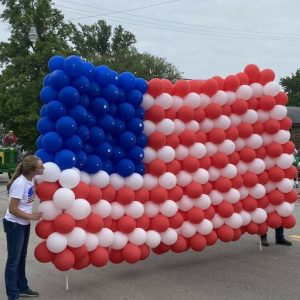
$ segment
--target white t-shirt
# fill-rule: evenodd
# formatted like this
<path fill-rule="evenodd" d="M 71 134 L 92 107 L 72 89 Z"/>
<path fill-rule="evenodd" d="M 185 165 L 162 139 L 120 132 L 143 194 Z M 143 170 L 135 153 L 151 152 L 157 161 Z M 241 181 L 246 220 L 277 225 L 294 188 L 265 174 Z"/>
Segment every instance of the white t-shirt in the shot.
<path fill-rule="evenodd" d="M 13 198 L 20 199 L 20 204 L 19 202 L 18 208 L 22 211 L 26 213 L 32 213 L 33 203 L 36 194 L 35 193 L 34 180 L 30 181 L 26 179 L 23 175 L 20 175 L 13 183 L 10 188 L 9 193 L 9 199 Z M 22 225 L 26 225 L 30 223 L 30 221 L 26 219 L 19 217 L 9 213 L 9 210 L 7 210 L 5 217 L 6 220 L 13 222 L 18 223 Z"/>

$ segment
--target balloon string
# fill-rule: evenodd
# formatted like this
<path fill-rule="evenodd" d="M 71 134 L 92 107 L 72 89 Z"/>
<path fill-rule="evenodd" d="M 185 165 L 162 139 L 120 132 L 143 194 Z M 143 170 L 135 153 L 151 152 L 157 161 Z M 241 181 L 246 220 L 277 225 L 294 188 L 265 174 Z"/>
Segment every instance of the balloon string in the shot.
<path fill-rule="evenodd" d="M 66 290 L 69 290 L 69 284 L 68 277 L 68 273 L 66 273 Z"/>

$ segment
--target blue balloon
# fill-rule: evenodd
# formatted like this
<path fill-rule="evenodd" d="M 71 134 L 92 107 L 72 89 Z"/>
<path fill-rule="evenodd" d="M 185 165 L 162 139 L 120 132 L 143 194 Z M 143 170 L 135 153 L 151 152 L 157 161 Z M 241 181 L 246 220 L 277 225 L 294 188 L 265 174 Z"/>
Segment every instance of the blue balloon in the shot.
<path fill-rule="evenodd" d="M 43 148 L 42 139 L 43 139 L 43 135 L 42 135 L 38 136 L 38 137 L 36 141 L 36 145 L 38 149 L 39 149 Z"/>
<path fill-rule="evenodd" d="M 144 175 L 145 171 L 145 165 L 142 163 L 138 164 L 135 166 L 135 172 L 141 175 Z"/>
<path fill-rule="evenodd" d="M 94 146 L 99 144 L 103 142 L 105 137 L 104 131 L 99 127 L 95 127 L 97 126 L 90 128 L 90 134 L 89 143 Z"/>
<path fill-rule="evenodd" d="M 59 69 L 63 69 L 64 62 L 65 60 L 63 56 L 57 55 L 55 55 L 51 57 L 48 62 L 48 67 L 51 72 Z"/>
<path fill-rule="evenodd" d="M 122 103 L 118 106 L 117 115 L 119 118 L 125 121 L 127 121 L 131 119 L 135 114 L 135 112 L 134 107 L 130 104 L 125 102 L 123 103 Z"/>
<path fill-rule="evenodd" d="M 112 132 L 114 130 L 115 124 L 115 119 L 109 114 L 107 114 L 103 116 L 97 121 L 97 125 L 102 128 L 105 132 Z"/>
<path fill-rule="evenodd" d="M 79 152 L 82 148 L 83 146 L 82 139 L 77 135 L 75 134 L 69 137 L 64 140 L 64 148 L 68 149 L 74 152 L 75 153 Z"/>
<path fill-rule="evenodd" d="M 76 132 L 77 128 L 77 125 L 74 119 L 68 116 L 63 116 L 56 121 L 56 126 L 55 124 L 56 130 L 62 137 L 68 137 L 72 135 Z"/>
<path fill-rule="evenodd" d="M 83 146 L 82 150 L 88 155 L 92 154 L 94 151 L 94 149 L 92 145 L 88 143 L 84 143 L 86 144 L 83 144 Z"/>
<path fill-rule="evenodd" d="M 129 176 L 134 173 L 135 169 L 135 165 L 134 164 L 131 160 L 127 159 L 121 159 L 121 160 L 117 162 L 116 167 L 116 172 L 122 176 L 126 177 Z"/>
<path fill-rule="evenodd" d="M 109 105 L 107 101 L 104 98 L 98 97 L 92 100 L 90 104 L 90 110 L 96 117 L 100 117 L 107 113 L 109 109 Z"/>
<path fill-rule="evenodd" d="M 35 155 L 39 157 L 42 161 L 44 163 L 49 162 L 53 162 L 54 160 L 54 154 L 42 148 L 42 149 L 37 150 L 35 153 Z"/>
<path fill-rule="evenodd" d="M 112 150 L 111 159 L 114 162 L 116 162 L 120 160 L 125 157 L 125 153 L 123 149 L 122 148 L 118 146 L 114 146 Z"/>
<path fill-rule="evenodd" d="M 128 72 L 123 72 L 123 73 L 119 75 L 119 87 L 123 89 L 125 92 L 129 92 L 131 90 L 135 87 L 135 77 L 132 73 Z"/>
<path fill-rule="evenodd" d="M 134 146 L 132 149 L 127 152 L 126 157 L 133 161 L 136 164 L 140 163 L 143 160 L 144 156 L 144 152 L 143 148 L 142 148 L 138 146 Z"/>
<path fill-rule="evenodd" d="M 110 144 L 106 142 L 103 142 L 96 147 L 95 146 L 94 153 L 97 155 L 103 160 L 109 159 L 110 158 L 112 154 L 112 150 L 113 148 Z"/>
<path fill-rule="evenodd" d="M 58 96 L 56 89 L 50 86 L 46 86 L 45 88 L 44 86 L 40 92 L 40 97 L 42 101 L 46 104 L 53 100 L 56 100 Z"/>
<path fill-rule="evenodd" d="M 51 152 L 55 152 L 61 149 L 63 145 L 63 140 L 61 136 L 56 132 L 52 131 L 53 132 L 49 132 L 44 135 L 42 140 L 43 148 L 48 151 Z"/>
<path fill-rule="evenodd" d="M 136 108 L 140 106 L 143 100 L 143 94 L 139 91 L 137 89 L 133 89 L 128 93 L 126 99 L 127 97 L 127 102 L 131 104 Z"/>
<path fill-rule="evenodd" d="M 126 96 L 125 92 L 121 89 L 119 89 L 119 95 L 117 99 L 115 101 L 116 104 L 119 104 L 125 102 Z"/>
<path fill-rule="evenodd" d="M 87 113 L 87 118 L 86 122 L 85 122 L 87 126 L 91 128 L 92 127 L 96 125 L 96 119 L 95 115 L 90 112 Z"/>
<path fill-rule="evenodd" d="M 111 71 L 111 83 L 115 85 L 118 85 L 119 79 L 118 73 L 116 71 L 112 70 Z"/>
<path fill-rule="evenodd" d="M 116 85 L 110 84 L 108 85 L 102 89 L 102 96 L 110 102 L 114 102 L 118 99 L 119 95 L 119 90 Z"/>
<path fill-rule="evenodd" d="M 90 101 L 89 97 L 86 95 L 81 95 L 80 97 L 79 104 L 86 108 L 88 108 Z"/>
<path fill-rule="evenodd" d="M 89 91 L 90 86 L 90 82 L 88 78 L 82 75 L 82 76 L 77 77 L 72 80 L 71 84 L 77 89 L 80 94 L 84 94 Z"/>
<path fill-rule="evenodd" d="M 64 87 L 59 93 L 58 97 L 61 102 L 68 108 L 72 107 L 78 103 L 80 98 L 80 96 L 78 92 L 75 88 L 71 86 L 66 86 L 68 87 Z"/>
<path fill-rule="evenodd" d="M 112 134 L 108 133 L 106 133 L 105 138 L 105 142 L 107 142 L 111 144 L 111 145 L 115 145 L 117 144 L 117 140 L 116 139 Z"/>
<path fill-rule="evenodd" d="M 119 134 L 125 130 L 126 126 L 124 121 L 118 118 L 115 118 L 115 122 L 114 133 Z"/>
<path fill-rule="evenodd" d="M 83 72 L 83 62 L 80 57 L 79 57 L 75 55 L 71 55 L 65 59 L 63 67 L 67 75 L 71 77 L 75 77 L 80 76 Z"/>
<path fill-rule="evenodd" d="M 89 129 L 86 125 L 82 125 L 78 127 L 76 133 L 82 140 L 84 142 L 85 142 L 89 139 L 90 133 Z"/>
<path fill-rule="evenodd" d="M 143 133 L 141 133 L 138 137 L 137 135 L 136 144 L 136 145 L 141 147 L 143 148 L 147 145 L 148 141 L 148 137 Z"/>
<path fill-rule="evenodd" d="M 46 133 L 51 131 L 55 131 L 55 124 L 52 120 L 47 117 L 43 117 L 39 119 L 37 124 L 37 128 L 40 134 L 46 134 Z"/>
<path fill-rule="evenodd" d="M 114 173 L 114 168 L 112 162 L 109 160 L 102 160 L 102 170 L 106 172 L 110 175 L 110 174 Z"/>
<path fill-rule="evenodd" d="M 87 155 L 84 151 L 80 151 L 76 153 L 76 163 L 75 167 L 81 170 L 82 169 L 84 168 L 87 161 Z"/>
<path fill-rule="evenodd" d="M 88 113 L 86 109 L 81 105 L 75 105 L 75 106 L 68 110 L 68 112 L 69 116 L 73 118 L 76 122 L 78 126 L 79 125 L 83 124 L 87 121 L 88 117 Z"/>
<path fill-rule="evenodd" d="M 46 104 L 42 106 L 40 110 L 40 116 L 43 117 L 47 117 L 47 105 Z"/>
<path fill-rule="evenodd" d="M 95 69 L 94 65 L 92 63 L 88 62 L 83 62 L 83 75 L 87 77 L 89 80 L 93 80 L 94 79 Z"/>
<path fill-rule="evenodd" d="M 109 107 L 108 113 L 113 116 L 116 114 L 117 110 L 117 105 L 115 104 L 110 104 Z"/>
<path fill-rule="evenodd" d="M 43 80 L 43 86 L 45 87 L 46 86 L 50 86 L 51 84 L 50 74 L 49 74 L 45 76 Z"/>
<path fill-rule="evenodd" d="M 59 166 L 61 170 L 70 169 L 76 166 L 76 155 L 72 151 L 65 149 L 62 150 L 58 151 L 55 156 L 54 162 Z"/>
<path fill-rule="evenodd" d="M 46 113 L 49 118 L 53 120 L 56 120 L 66 115 L 66 110 L 65 106 L 59 101 L 55 100 L 48 103 L 46 109 Z"/>
<path fill-rule="evenodd" d="M 91 82 L 89 92 L 88 90 L 87 95 L 91 98 L 97 97 L 101 95 L 101 87 L 95 82 Z"/>
<path fill-rule="evenodd" d="M 64 87 L 69 85 L 70 81 L 70 79 L 63 70 L 56 70 L 49 74 L 51 84 L 55 89 L 59 90 Z"/>
<path fill-rule="evenodd" d="M 119 144 L 124 150 L 128 150 L 132 148 L 136 143 L 136 137 L 132 132 L 128 131 L 124 131 L 124 132 L 120 134 L 119 139 L 118 137 Z"/>
<path fill-rule="evenodd" d="M 136 135 L 138 135 L 142 133 L 144 128 L 144 124 L 142 120 L 138 118 L 135 117 L 130 120 L 129 121 L 126 125 L 127 130 L 131 131 L 132 132 Z"/>
<path fill-rule="evenodd" d="M 139 107 L 135 109 L 135 117 L 139 118 L 140 119 L 144 120 L 145 115 L 145 111 L 144 108 L 140 107 Z"/>
<path fill-rule="evenodd" d="M 111 81 L 112 76 L 110 68 L 107 67 L 107 66 L 101 65 L 103 66 L 96 67 L 95 72 L 94 79 L 100 86 L 104 86 L 108 85 Z"/>
<path fill-rule="evenodd" d="M 135 85 L 135 89 L 139 90 L 142 94 L 145 94 L 146 90 L 147 92 L 148 85 L 147 81 L 142 78 L 136 78 Z"/>
<path fill-rule="evenodd" d="M 86 164 L 84 169 L 90 174 L 92 174 L 96 173 L 101 170 L 102 166 L 102 161 L 98 156 L 94 155 L 88 155 Z"/>

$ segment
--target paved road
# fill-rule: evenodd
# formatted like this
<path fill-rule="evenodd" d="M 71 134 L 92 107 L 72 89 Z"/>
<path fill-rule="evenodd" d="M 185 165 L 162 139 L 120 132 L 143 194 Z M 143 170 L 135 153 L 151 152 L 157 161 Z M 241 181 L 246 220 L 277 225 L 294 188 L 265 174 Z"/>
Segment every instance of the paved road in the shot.
<path fill-rule="evenodd" d="M 189 251 L 182 254 L 169 253 L 162 256 L 152 255 L 146 260 L 133 265 L 125 264 L 117 265 L 109 264 L 103 268 L 90 267 L 81 271 L 71 271 L 67 273 L 69 280 L 69 290 L 66 290 L 66 273 L 57 271 L 51 264 L 40 264 L 33 257 L 34 246 L 40 241 L 32 231 L 27 266 L 28 276 L 32 288 L 39 290 L 41 300 L 60 299 L 77 300 L 81 299 L 118 300 L 145 300 L 158 299 L 187 300 L 191 299 L 212 300 L 227 299 L 248 300 L 288 299 L 295 300 L 300 299 L 300 240 L 294 239 L 292 247 L 279 246 L 274 244 L 274 233 L 272 229 L 269 239 L 272 245 L 261 253 L 258 248 L 258 236 L 244 235 L 238 242 L 226 244 L 220 242 L 200 253 Z M 7 179 L 5 175 L 0 175 L 0 215 L 3 216 L 7 205 L 7 197 L 4 184 Z M 3 274 L 6 253 L 3 227 L 1 222 L 0 235 L 0 269 Z M 0 275 L 0 299 L 5 299 L 5 293 L 3 275 Z M 286 235 L 300 235 L 300 227 L 298 223 L 295 228 L 286 232 Z M 300 216 L 300 201 L 296 205 L 295 214 L 298 220 Z"/>

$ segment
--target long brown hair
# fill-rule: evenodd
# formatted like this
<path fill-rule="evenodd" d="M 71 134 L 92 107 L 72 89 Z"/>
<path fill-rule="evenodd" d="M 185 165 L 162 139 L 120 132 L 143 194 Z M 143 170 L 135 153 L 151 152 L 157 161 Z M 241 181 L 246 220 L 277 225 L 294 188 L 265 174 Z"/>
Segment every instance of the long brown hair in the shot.
<path fill-rule="evenodd" d="M 39 157 L 32 155 L 28 155 L 30 156 L 25 157 L 22 162 L 18 164 L 15 171 L 10 180 L 7 184 L 7 190 L 9 190 L 12 184 L 20 175 L 24 175 L 25 176 L 30 174 L 36 170 L 38 165 L 38 161 L 41 159 Z"/>

